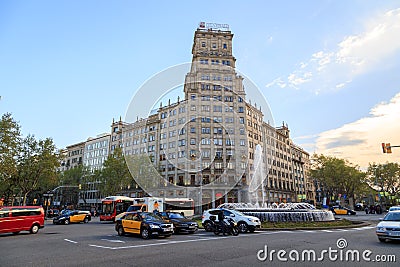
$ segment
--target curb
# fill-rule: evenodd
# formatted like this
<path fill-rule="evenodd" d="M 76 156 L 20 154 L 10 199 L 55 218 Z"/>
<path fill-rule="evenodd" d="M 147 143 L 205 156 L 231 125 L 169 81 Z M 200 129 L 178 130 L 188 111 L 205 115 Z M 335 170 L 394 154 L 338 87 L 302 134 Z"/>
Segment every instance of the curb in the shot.
<path fill-rule="evenodd" d="M 266 231 L 283 231 L 302 230 L 321 230 L 338 229 L 357 228 L 363 227 L 371 225 L 371 223 L 370 222 L 358 221 L 353 221 L 355 222 L 351 225 L 344 226 L 330 227 L 305 227 L 285 228 L 261 228 L 257 230 Z"/>
<path fill-rule="evenodd" d="M 263 231 L 279 231 L 306 230 L 320 230 L 339 229 L 357 228 L 366 227 L 364 226 L 369 226 L 373 223 L 366 221 L 353 221 L 353 224 L 351 225 L 342 226 L 332 227 L 323 227 L 325 226 L 317 227 L 305 227 L 285 228 L 262 228 L 256 230 Z M 205 228 L 199 225 L 199 228 L 197 229 L 203 229 Z"/>

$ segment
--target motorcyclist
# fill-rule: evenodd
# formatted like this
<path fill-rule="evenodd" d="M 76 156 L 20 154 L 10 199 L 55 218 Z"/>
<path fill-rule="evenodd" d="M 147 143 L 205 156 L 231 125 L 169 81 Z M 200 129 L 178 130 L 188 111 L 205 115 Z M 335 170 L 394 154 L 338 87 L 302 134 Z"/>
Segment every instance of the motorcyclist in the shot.
<path fill-rule="evenodd" d="M 224 211 L 222 210 L 220 210 L 217 215 L 218 221 L 221 228 L 222 232 L 225 232 L 225 227 L 224 218 L 225 220 Z"/>

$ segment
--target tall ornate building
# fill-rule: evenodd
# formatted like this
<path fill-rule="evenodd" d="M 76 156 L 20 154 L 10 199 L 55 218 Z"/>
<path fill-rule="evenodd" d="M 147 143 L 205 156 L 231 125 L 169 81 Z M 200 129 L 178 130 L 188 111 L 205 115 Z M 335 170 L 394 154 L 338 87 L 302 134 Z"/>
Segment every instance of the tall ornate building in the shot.
<path fill-rule="evenodd" d="M 205 27 L 202 23 L 195 32 L 192 50 L 192 61 L 190 70 L 185 77 L 184 92 L 184 99 L 164 106 L 160 104 L 158 111 L 148 117 L 129 123 L 119 120 L 112 123 L 110 149 L 111 153 L 118 146 L 123 148 L 125 155 L 141 155 L 149 158 L 152 166 L 156 169 L 159 177 L 150 177 L 156 181 L 156 190 L 151 191 L 152 195 L 164 197 L 192 197 L 199 207 L 201 202 L 202 210 L 213 207 L 225 202 L 249 202 L 249 187 L 257 168 L 255 164 L 255 154 L 262 152 L 263 171 L 262 184 L 255 193 L 261 201 L 272 202 L 314 200 L 312 184 L 307 178 L 308 153 L 292 143 L 287 125 L 276 128 L 265 121 L 261 109 L 247 101 L 243 78 L 235 71 L 236 60 L 232 53 L 232 44 L 233 34 L 224 24 L 222 28 Z"/>

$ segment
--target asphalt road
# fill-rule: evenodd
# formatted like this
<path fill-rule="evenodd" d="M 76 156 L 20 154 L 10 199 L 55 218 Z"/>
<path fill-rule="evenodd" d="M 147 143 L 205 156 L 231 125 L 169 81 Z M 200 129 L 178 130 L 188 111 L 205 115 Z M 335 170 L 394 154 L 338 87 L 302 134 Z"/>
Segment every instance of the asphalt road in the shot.
<path fill-rule="evenodd" d="M 114 229 L 114 224 L 106 223 L 100 223 L 97 218 L 87 224 L 54 225 L 48 222 L 45 228 L 35 235 L 22 232 L 18 235 L 6 234 L 0 234 L 0 266 L 136 266 L 312 266 L 378 266 L 397 266 L 400 259 L 400 242 L 380 243 L 376 237 L 374 227 L 376 223 L 375 218 L 371 217 L 371 225 L 365 227 L 348 229 L 314 230 L 282 231 L 260 231 L 250 234 L 241 234 L 236 237 L 216 236 L 201 229 L 195 234 L 191 235 L 187 234 L 174 235 L 169 238 L 159 238 L 144 240 L 136 236 L 129 236 L 119 237 Z M 352 261 L 359 254 L 359 262 Z M 384 263 L 376 261 L 382 259 L 389 261 Z"/>

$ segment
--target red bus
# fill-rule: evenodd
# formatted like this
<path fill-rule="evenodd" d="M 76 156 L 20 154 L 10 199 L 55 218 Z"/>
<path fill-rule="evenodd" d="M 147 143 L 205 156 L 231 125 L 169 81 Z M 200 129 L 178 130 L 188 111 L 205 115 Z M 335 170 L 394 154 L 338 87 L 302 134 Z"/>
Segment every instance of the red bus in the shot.
<path fill-rule="evenodd" d="M 102 208 L 100 216 L 100 221 L 115 221 L 115 217 L 119 214 L 126 211 L 127 210 L 129 206 L 134 204 L 134 198 L 123 196 L 109 196 L 103 199 L 102 200 Z"/>
<path fill-rule="evenodd" d="M 0 233 L 6 233 L 11 232 L 17 234 L 21 231 L 28 231 L 33 234 L 36 234 L 40 229 L 44 227 L 44 209 L 40 206 L 5 206 L 0 208 Z"/>

